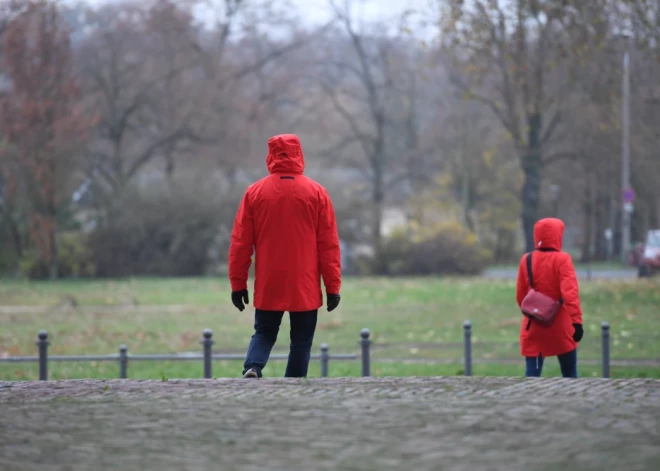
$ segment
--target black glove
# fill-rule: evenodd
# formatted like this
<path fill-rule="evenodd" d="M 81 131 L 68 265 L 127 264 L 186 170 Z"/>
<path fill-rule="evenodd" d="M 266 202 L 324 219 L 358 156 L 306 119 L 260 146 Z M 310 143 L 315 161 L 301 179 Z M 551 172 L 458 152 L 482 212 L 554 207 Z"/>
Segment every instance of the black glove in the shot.
<path fill-rule="evenodd" d="M 584 333 L 584 332 L 582 324 L 573 323 L 574 331 L 573 338 L 575 342 L 580 342 L 583 337 Z"/>
<path fill-rule="evenodd" d="M 245 308 L 245 304 L 249 304 L 249 298 L 247 289 L 239 291 L 235 291 L 231 293 L 231 298 L 232 302 L 237 309 L 242 312 Z"/>
<path fill-rule="evenodd" d="M 339 304 L 341 299 L 339 294 L 327 294 L 327 308 L 328 312 L 330 312 L 337 308 Z"/>

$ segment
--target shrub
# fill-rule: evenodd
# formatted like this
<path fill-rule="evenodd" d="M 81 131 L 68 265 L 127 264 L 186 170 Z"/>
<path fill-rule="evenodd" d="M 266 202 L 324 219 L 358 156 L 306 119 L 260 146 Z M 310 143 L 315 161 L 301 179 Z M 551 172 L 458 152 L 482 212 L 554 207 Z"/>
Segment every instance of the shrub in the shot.
<path fill-rule="evenodd" d="M 414 226 L 409 226 L 395 233 L 386 241 L 383 252 L 389 274 L 398 276 L 409 275 L 456 274 L 480 274 L 491 260 L 491 253 L 479 245 L 476 235 L 457 222 L 444 222 L 430 229 L 421 229 Z"/>
<path fill-rule="evenodd" d="M 86 236 L 80 231 L 62 233 L 57 236 L 58 260 L 58 276 L 63 278 L 72 277 L 90 277 L 95 275 L 95 267 L 92 257 L 92 253 L 87 244 Z M 31 279 L 44 279 L 49 277 L 49 264 L 43 260 L 38 250 L 34 247 L 27 250 L 20 262 L 19 267 L 21 274 Z"/>
<path fill-rule="evenodd" d="M 205 274 L 209 268 L 211 250 L 216 242 L 220 227 L 222 204 L 188 187 L 186 190 L 127 196 L 117 205 L 120 209 L 108 223 L 98 228 L 91 234 L 90 243 L 98 275 L 112 277 L 134 275 L 174 276 L 191 276 Z M 233 212 L 236 206 L 232 204 Z"/>

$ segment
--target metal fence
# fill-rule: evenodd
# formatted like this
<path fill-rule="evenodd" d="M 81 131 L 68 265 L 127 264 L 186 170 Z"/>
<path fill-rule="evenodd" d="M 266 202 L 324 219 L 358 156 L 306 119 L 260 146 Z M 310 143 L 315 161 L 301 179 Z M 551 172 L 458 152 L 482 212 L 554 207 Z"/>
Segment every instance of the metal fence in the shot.
<path fill-rule="evenodd" d="M 603 322 L 601 325 L 601 356 L 602 378 L 610 378 L 610 327 L 608 322 Z M 464 350 L 464 372 L 465 376 L 471 376 L 473 363 L 472 356 L 472 325 L 470 321 L 465 321 L 463 326 Z"/>
<path fill-rule="evenodd" d="M 15 356 L 0 358 L 0 363 L 38 362 L 39 368 L 39 380 L 48 380 L 48 364 L 53 361 L 61 362 L 117 361 L 119 365 L 119 379 L 126 379 L 128 375 L 128 366 L 131 361 L 203 361 L 204 378 L 208 379 L 212 378 L 212 360 L 245 360 L 245 355 L 233 354 L 213 353 L 214 340 L 211 329 L 204 329 L 200 343 L 202 347 L 202 353 L 194 355 L 168 354 L 129 354 L 127 345 L 120 345 L 118 354 L 106 355 L 84 355 L 58 356 L 48 355 L 48 348 L 50 344 L 47 331 L 43 330 L 39 332 L 36 344 L 38 351 L 38 356 Z M 324 343 L 320 348 L 320 354 L 311 356 L 311 360 L 319 360 L 321 365 L 321 376 L 327 378 L 330 360 L 356 360 L 359 356 L 355 353 L 341 354 L 330 354 L 328 345 Z M 363 329 L 360 333 L 363 352 L 367 354 L 363 355 L 363 376 L 369 376 L 369 357 L 370 333 L 368 329 Z M 271 360 L 287 360 L 289 355 L 279 355 L 275 354 L 270 356 Z"/>
<path fill-rule="evenodd" d="M 17 356 L 0 358 L 0 363 L 29 362 L 39 362 L 39 380 L 48 380 L 48 362 L 53 361 L 117 361 L 119 365 L 119 376 L 122 380 L 128 377 L 128 366 L 131 361 L 203 361 L 204 378 L 212 378 L 212 360 L 245 360 L 245 355 L 233 354 L 213 353 L 213 332 L 209 329 L 204 329 L 200 343 L 202 347 L 202 353 L 190 355 L 172 354 L 129 354 L 128 350 L 126 345 L 121 345 L 118 354 L 110 355 L 48 356 L 49 339 L 47 331 L 39 331 L 36 344 L 38 348 L 38 356 Z M 330 354 L 328 345 L 324 343 L 320 348 L 320 354 L 311 356 L 311 359 L 320 361 L 321 377 L 327 377 L 330 360 L 357 360 L 359 356 L 355 353 Z M 364 378 L 371 375 L 371 333 L 367 328 L 360 330 L 360 344 L 361 373 Z M 472 356 L 472 325 L 470 321 L 465 321 L 463 325 L 463 348 L 464 372 L 465 376 L 472 376 L 473 361 Z M 610 378 L 610 325 L 604 321 L 601 325 L 601 353 L 602 377 Z M 269 359 L 276 360 L 288 360 L 288 355 L 282 354 L 272 354 Z"/>

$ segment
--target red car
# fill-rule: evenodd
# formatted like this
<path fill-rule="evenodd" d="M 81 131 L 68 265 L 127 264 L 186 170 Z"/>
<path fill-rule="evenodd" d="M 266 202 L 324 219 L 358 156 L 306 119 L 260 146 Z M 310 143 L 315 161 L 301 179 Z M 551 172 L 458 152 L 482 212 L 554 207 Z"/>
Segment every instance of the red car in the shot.
<path fill-rule="evenodd" d="M 648 231 L 643 253 L 638 268 L 638 273 L 639 277 L 651 276 L 657 273 L 660 273 L 660 230 L 651 230 Z"/>

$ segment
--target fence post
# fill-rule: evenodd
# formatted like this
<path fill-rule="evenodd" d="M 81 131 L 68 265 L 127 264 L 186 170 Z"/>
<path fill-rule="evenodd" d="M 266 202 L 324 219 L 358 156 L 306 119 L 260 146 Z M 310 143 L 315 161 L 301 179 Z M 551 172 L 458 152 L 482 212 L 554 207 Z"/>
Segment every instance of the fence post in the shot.
<path fill-rule="evenodd" d="M 602 338 L 602 374 L 603 378 L 610 378 L 610 333 L 609 331 L 610 327 L 608 322 L 604 322 L 601 324 Z"/>
<path fill-rule="evenodd" d="M 127 346 L 122 344 L 119 349 L 119 357 L 120 375 L 120 379 L 127 379 L 127 367 L 128 359 L 127 350 Z"/>
<path fill-rule="evenodd" d="M 203 346 L 204 377 L 206 379 L 212 379 L 212 345 L 215 343 L 212 339 L 212 333 L 211 329 L 204 329 L 203 334 L 203 339 L 201 342 Z"/>
<path fill-rule="evenodd" d="M 362 358 L 362 376 L 366 377 L 370 376 L 370 346 L 371 342 L 370 337 L 370 333 L 369 329 L 365 328 L 360 331 L 361 338 Z"/>
<path fill-rule="evenodd" d="M 47 331 L 43 330 L 38 333 L 38 340 L 36 344 L 38 346 L 39 362 L 39 380 L 44 380 L 44 381 L 48 379 L 48 354 L 47 352 L 49 343 L 48 340 L 48 335 Z"/>
<path fill-rule="evenodd" d="M 321 377 L 324 378 L 328 377 L 328 373 L 329 351 L 329 347 L 327 343 L 323 343 L 320 348 L 321 348 Z"/>
<path fill-rule="evenodd" d="M 472 362 L 471 327 L 471 323 L 468 319 L 467 321 L 465 321 L 463 326 L 464 334 L 464 372 L 465 376 L 472 376 Z"/>

